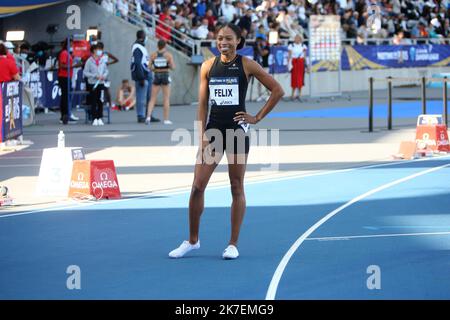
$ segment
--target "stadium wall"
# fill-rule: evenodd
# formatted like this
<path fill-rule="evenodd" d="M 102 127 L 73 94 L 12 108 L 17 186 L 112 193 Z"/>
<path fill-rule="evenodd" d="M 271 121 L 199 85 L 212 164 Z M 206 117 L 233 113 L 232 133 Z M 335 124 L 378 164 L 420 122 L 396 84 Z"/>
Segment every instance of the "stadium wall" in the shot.
<path fill-rule="evenodd" d="M 59 31 L 53 36 L 53 41 L 58 43 L 71 34 L 85 34 L 88 28 L 94 26 L 98 27 L 102 33 L 101 41 L 105 43 L 105 49 L 111 52 L 119 59 L 119 63 L 110 66 L 111 93 L 114 99 L 119 85 L 122 79 L 131 79 L 130 68 L 131 48 L 136 38 L 136 32 L 140 28 L 112 15 L 92 1 L 84 0 L 76 0 L 69 3 L 64 3 L 46 8 L 24 12 L 7 18 L 0 19 L 0 27 L 4 26 L 0 37 L 4 39 L 8 30 L 25 30 L 26 40 L 33 44 L 39 41 L 50 42 L 50 35 L 46 33 L 46 29 L 49 24 L 59 24 Z M 187 64 L 189 59 L 174 50 L 170 49 L 174 56 L 175 63 L 177 68 L 172 74 L 172 87 L 171 104 L 188 104 L 197 99 L 198 75 L 195 67 Z M 81 15 L 81 28 L 77 30 L 69 30 L 66 26 L 66 21 L 69 16 L 66 12 L 69 5 L 76 5 L 80 7 Z M 149 39 L 147 48 L 150 52 L 156 50 L 156 43 L 155 39 Z M 162 104 L 162 94 L 159 95 L 158 104 Z"/>

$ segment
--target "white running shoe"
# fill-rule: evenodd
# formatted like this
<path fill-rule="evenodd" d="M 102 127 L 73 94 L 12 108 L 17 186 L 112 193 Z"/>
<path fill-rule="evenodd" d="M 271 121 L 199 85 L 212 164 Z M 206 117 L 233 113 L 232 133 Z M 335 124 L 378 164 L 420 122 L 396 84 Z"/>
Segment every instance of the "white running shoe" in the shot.
<path fill-rule="evenodd" d="M 103 126 L 104 124 L 101 118 L 99 119 L 97 119 L 97 121 L 99 126 Z"/>
<path fill-rule="evenodd" d="M 170 125 L 174 123 L 173 122 L 169 120 L 164 120 L 164 122 L 162 122 L 166 125 Z"/>
<path fill-rule="evenodd" d="M 180 258 L 192 250 L 195 250 L 200 248 L 200 241 L 198 240 L 196 244 L 192 245 L 189 241 L 185 240 L 179 247 L 173 250 L 169 253 L 169 257 L 172 258 Z"/>
<path fill-rule="evenodd" d="M 148 125 L 150 125 L 151 119 L 152 118 L 148 117 L 145 119 L 145 124 Z"/>
<path fill-rule="evenodd" d="M 73 114 L 70 115 L 70 120 L 76 121 L 80 120 L 78 117 Z"/>
<path fill-rule="evenodd" d="M 98 120 L 96 119 L 95 118 L 92 124 L 94 126 L 98 126 L 99 124 L 98 125 Z"/>
<path fill-rule="evenodd" d="M 223 255 L 222 254 L 223 259 L 234 259 L 238 258 L 239 254 L 237 247 L 233 245 L 228 245 L 228 247 L 224 250 Z"/>

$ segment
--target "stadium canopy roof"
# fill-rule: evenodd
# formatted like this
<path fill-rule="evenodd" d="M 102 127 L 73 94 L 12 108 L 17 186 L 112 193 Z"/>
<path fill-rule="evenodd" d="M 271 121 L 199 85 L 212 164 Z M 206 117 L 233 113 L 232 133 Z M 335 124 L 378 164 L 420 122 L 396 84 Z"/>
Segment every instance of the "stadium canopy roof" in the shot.
<path fill-rule="evenodd" d="M 0 18 L 3 17 L 8 16 L 19 13 L 24 11 L 36 9 L 41 8 L 47 6 L 53 5 L 67 1 L 68 0 L 2 0 L 0 3 Z"/>

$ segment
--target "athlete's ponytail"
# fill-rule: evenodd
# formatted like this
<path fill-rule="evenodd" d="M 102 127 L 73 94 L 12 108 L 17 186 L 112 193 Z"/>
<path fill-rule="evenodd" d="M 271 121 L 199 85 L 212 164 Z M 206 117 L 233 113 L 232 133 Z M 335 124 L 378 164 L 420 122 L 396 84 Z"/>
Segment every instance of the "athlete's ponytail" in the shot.
<path fill-rule="evenodd" d="M 242 49 L 244 47 L 245 43 L 245 38 L 243 37 L 239 38 L 241 39 L 239 43 L 236 48 L 238 50 Z"/>

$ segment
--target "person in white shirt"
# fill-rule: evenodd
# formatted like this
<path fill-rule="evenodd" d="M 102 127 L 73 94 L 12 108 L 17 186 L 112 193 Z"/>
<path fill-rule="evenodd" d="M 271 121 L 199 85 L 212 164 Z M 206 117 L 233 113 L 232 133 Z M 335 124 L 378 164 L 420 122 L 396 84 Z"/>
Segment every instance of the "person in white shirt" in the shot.
<path fill-rule="evenodd" d="M 307 48 L 302 42 L 303 40 L 301 36 L 297 35 L 295 38 L 294 43 L 288 46 L 288 63 L 291 73 L 291 86 L 292 90 L 291 99 L 293 102 L 296 98 L 301 102 L 300 95 L 301 97 L 301 90 L 304 85 L 305 63 Z M 299 92 L 297 98 L 295 95 L 296 89 Z"/>
<path fill-rule="evenodd" d="M 197 28 L 192 30 L 192 36 L 199 39 L 204 40 L 208 38 L 209 31 L 208 28 L 208 20 L 206 19 L 202 19 L 201 25 Z"/>
<path fill-rule="evenodd" d="M 128 17 L 128 10 L 129 12 L 128 2 L 125 0 L 117 0 L 117 8 L 122 18 L 127 19 Z"/>
<path fill-rule="evenodd" d="M 112 0 L 102 0 L 101 5 L 103 8 L 109 12 L 114 14 L 114 2 L 113 4 Z"/>
<path fill-rule="evenodd" d="M 224 0 L 226 1 L 222 3 L 221 8 L 222 14 L 226 23 L 232 22 L 235 18 L 236 14 L 237 14 L 236 9 L 232 4 L 231 0 Z"/>

